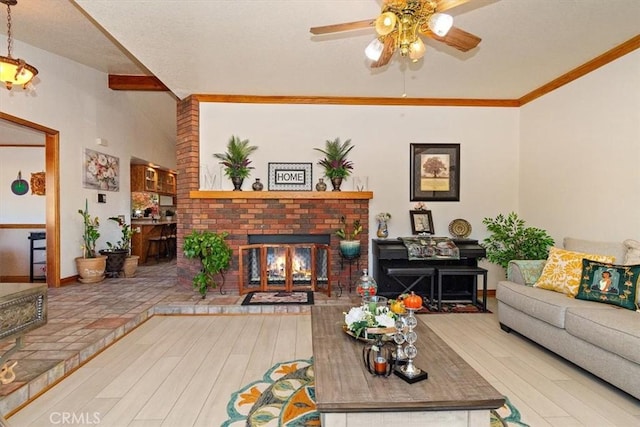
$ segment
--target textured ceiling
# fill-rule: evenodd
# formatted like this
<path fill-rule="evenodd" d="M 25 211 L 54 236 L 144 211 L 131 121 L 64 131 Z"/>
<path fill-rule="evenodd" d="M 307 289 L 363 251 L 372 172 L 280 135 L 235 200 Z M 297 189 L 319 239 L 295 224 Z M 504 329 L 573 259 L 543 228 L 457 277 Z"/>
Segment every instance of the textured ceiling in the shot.
<path fill-rule="evenodd" d="M 454 25 L 481 37 L 482 41 L 476 49 L 464 53 L 432 40 L 428 41 L 424 60 L 410 65 L 396 55 L 388 66 L 375 70 L 369 68 L 362 51 L 374 36 L 373 28 L 323 36 L 312 36 L 308 27 L 373 18 L 380 12 L 380 2 L 373 0 L 97 0 L 20 0 L 12 10 L 14 38 L 111 74 L 154 74 L 180 98 L 193 94 L 400 97 L 405 91 L 408 97 L 500 99 L 516 99 L 637 35 L 640 27 L 640 0 L 473 0 L 449 11 L 454 17 Z"/>

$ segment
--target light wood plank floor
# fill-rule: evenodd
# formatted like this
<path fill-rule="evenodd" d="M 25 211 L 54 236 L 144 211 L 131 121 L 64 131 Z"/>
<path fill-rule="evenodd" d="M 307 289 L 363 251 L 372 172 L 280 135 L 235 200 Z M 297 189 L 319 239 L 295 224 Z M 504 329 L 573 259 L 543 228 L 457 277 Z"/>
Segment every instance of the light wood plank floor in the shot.
<path fill-rule="evenodd" d="M 295 315 L 191 316 L 155 316 L 8 419 L 11 427 L 71 425 L 150 427 L 155 426 L 219 426 L 226 418 L 226 407 L 230 394 L 249 382 L 260 379 L 265 371 L 276 363 L 312 356 L 309 314 Z M 507 396 L 521 412 L 523 421 L 533 426 L 640 426 L 640 402 L 515 334 L 507 334 L 500 330 L 496 314 L 439 314 L 417 316 L 436 332 L 496 388 Z M 489 306 L 495 313 L 495 300 Z"/>

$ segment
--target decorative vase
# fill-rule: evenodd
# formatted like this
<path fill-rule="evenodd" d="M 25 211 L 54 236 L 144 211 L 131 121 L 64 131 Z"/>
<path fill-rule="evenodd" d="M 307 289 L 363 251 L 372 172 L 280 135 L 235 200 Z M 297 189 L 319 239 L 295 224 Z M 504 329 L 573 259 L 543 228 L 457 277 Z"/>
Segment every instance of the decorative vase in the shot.
<path fill-rule="evenodd" d="M 105 273 L 108 277 L 113 278 L 119 276 L 120 272 L 123 268 L 125 261 L 128 255 L 128 250 L 122 249 L 108 249 L 106 250 L 100 250 L 99 253 L 106 256 L 106 262 Z"/>
<path fill-rule="evenodd" d="M 356 258 L 360 256 L 360 240 L 341 240 L 339 244 L 340 252 L 343 257 L 347 259 L 352 259 Z"/>
<path fill-rule="evenodd" d="M 255 191 L 262 191 L 264 186 L 263 187 L 263 183 L 260 180 L 260 178 L 256 178 L 254 183 L 252 185 L 252 189 Z"/>
<path fill-rule="evenodd" d="M 105 276 L 106 263 L 107 257 L 100 255 L 93 258 L 87 258 L 81 257 L 75 258 L 76 265 L 79 277 L 79 281 L 82 283 L 96 283 L 104 280 Z"/>
<path fill-rule="evenodd" d="M 332 192 L 333 191 L 341 191 L 340 189 L 342 182 L 343 178 L 341 177 L 334 177 L 336 178 L 331 178 L 331 181 L 333 188 Z"/>
<path fill-rule="evenodd" d="M 231 180 L 233 184 L 234 188 L 233 191 L 242 191 L 241 187 L 242 187 L 244 179 L 245 178 L 239 177 L 232 177 Z"/>
<path fill-rule="evenodd" d="M 386 221 L 378 221 L 377 236 L 378 238 L 385 239 L 389 236 L 388 230 L 388 226 Z"/>
<path fill-rule="evenodd" d="M 137 255 L 131 255 L 126 258 L 123 267 L 124 277 L 128 278 L 130 277 L 134 277 L 138 266 L 139 260 L 139 256 Z"/>
<path fill-rule="evenodd" d="M 319 178 L 319 180 L 315 187 L 317 191 L 326 191 L 327 187 L 327 184 L 325 183 L 323 178 Z"/>

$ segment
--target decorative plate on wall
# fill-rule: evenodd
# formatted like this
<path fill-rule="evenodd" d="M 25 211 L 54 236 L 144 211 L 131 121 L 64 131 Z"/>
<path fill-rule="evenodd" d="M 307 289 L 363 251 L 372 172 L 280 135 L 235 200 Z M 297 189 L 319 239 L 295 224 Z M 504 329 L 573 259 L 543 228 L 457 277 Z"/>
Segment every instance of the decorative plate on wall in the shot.
<path fill-rule="evenodd" d="M 11 187 L 11 191 L 16 195 L 23 195 L 27 193 L 29 189 L 29 185 L 27 181 L 23 179 L 22 178 L 21 173 L 19 170 L 17 177 L 17 179 L 12 182 Z"/>
<path fill-rule="evenodd" d="M 471 233 L 472 228 L 469 222 L 463 219 L 454 219 L 449 225 L 449 231 L 452 236 L 456 238 L 467 238 Z"/>

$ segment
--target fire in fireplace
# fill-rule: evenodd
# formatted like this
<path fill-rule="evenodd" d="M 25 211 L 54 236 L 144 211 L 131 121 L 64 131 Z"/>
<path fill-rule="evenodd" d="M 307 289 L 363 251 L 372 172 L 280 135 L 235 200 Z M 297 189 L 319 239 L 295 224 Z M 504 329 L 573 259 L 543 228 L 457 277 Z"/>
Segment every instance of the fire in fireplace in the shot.
<path fill-rule="evenodd" d="M 272 234 L 268 235 L 248 235 L 248 245 L 240 246 L 239 264 L 240 268 L 240 294 L 257 290 L 283 290 L 287 291 L 296 290 L 321 290 L 330 294 L 330 253 L 329 249 L 330 235 L 285 235 Z"/>

